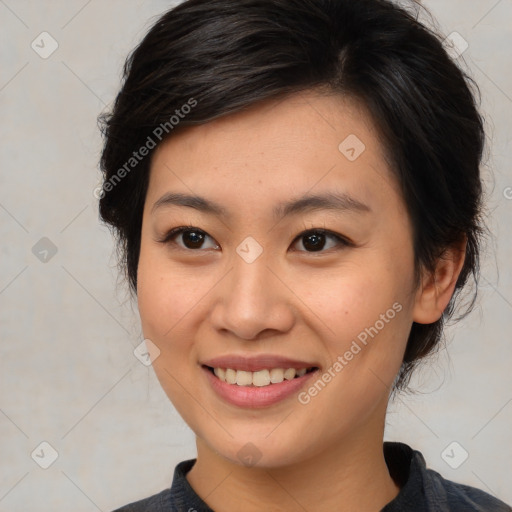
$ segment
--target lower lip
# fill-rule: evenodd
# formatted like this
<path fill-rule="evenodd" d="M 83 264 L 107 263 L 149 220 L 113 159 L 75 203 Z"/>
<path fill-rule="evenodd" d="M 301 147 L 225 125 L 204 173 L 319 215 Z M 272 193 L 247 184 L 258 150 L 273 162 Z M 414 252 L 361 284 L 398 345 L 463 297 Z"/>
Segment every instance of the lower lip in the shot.
<path fill-rule="evenodd" d="M 300 390 L 309 380 L 313 376 L 317 374 L 318 369 L 306 374 L 301 377 L 297 377 L 291 380 L 285 380 L 281 383 L 273 384 L 266 386 L 259 387 L 255 386 L 240 386 L 236 384 L 230 384 L 219 379 L 212 372 L 206 368 L 202 367 L 211 386 L 216 393 L 223 399 L 233 405 L 246 408 L 261 408 L 273 405 L 287 398 Z"/>

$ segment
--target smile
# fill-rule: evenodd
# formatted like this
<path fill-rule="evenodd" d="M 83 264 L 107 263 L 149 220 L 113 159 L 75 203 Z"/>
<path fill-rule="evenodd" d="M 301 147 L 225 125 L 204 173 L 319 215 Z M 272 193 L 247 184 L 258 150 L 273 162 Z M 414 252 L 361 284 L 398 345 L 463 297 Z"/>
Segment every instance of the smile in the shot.
<path fill-rule="evenodd" d="M 284 369 L 280 368 L 264 369 L 253 372 L 240 370 L 217 368 L 202 365 L 201 369 L 206 378 L 210 388 L 222 401 L 241 408 L 263 408 L 271 406 L 299 393 L 314 375 L 320 370 L 316 367 L 298 369 L 290 368 Z"/>
<path fill-rule="evenodd" d="M 280 383 L 286 380 L 290 380 L 304 376 L 305 374 L 315 370 L 315 367 L 298 369 L 292 368 L 279 368 L 263 369 L 255 372 L 231 369 L 232 368 L 214 368 L 208 367 L 220 380 L 229 384 L 241 386 L 251 386 L 262 387 Z"/>

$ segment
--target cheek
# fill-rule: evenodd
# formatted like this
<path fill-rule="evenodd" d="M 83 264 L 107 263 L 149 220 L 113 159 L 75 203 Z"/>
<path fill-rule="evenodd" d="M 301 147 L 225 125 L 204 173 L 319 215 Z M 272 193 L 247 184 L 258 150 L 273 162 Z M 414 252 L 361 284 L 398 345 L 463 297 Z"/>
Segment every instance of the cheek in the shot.
<path fill-rule="evenodd" d="M 198 281 L 192 270 L 176 269 L 160 248 L 153 248 L 143 241 L 139 260 L 137 278 L 137 295 L 138 307 L 144 332 L 147 337 L 154 336 L 158 341 L 171 336 L 175 331 L 177 326 L 186 315 L 200 300 L 202 289 L 198 289 Z"/>
<path fill-rule="evenodd" d="M 159 338 L 164 335 L 167 330 L 171 328 L 174 322 L 172 316 L 178 315 L 181 311 L 177 310 L 180 304 L 177 295 L 178 288 L 168 286 L 166 279 L 161 273 L 158 266 L 152 263 L 151 259 L 146 257 L 141 257 L 138 269 L 137 293 L 138 305 L 141 321 L 145 336 L 150 338 L 153 337 Z"/>
<path fill-rule="evenodd" d="M 393 290 L 390 284 L 390 277 L 377 270 L 370 272 L 366 269 L 371 267 L 351 265 L 331 272 L 311 273 L 305 280 L 303 276 L 294 288 L 296 294 L 324 326 L 330 335 L 346 337 L 354 335 L 362 328 L 378 319 L 378 315 L 393 305 Z"/>
<path fill-rule="evenodd" d="M 161 251 L 152 250 L 142 244 L 139 261 L 137 279 L 137 298 L 138 306 L 144 338 L 149 339 L 158 349 L 158 355 L 154 360 L 152 366 L 163 389 L 174 404 L 179 401 L 182 394 L 182 386 L 188 387 L 187 374 L 180 372 L 193 354 L 189 345 L 186 330 L 191 328 L 187 323 L 191 315 L 188 315 L 197 303 L 201 295 L 199 291 L 194 292 L 194 287 L 190 285 L 190 276 L 186 273 L 176 271 L 169 263 L 168 258 L 162 256 Z M 180 379 L 176 380 L 176 375 L 180 375 Z"/>
<path fill-rule="evenodd" d="M 363 263 L 350 265 L 329 274 L 318 273 L 300 281 L 295 291 L 313 315 L 309 315 L 318 332 L 323 332 L 324 346 L 333 362 L 341 355 L 346 360 L 347 370 L 343 372 L 348 375 L 357 370 L 361 377 L 361 367 L 367 367 L 379 372 L 385 381 L 392 380 L 394 373 L 400 365 L 410 326 L 408 315 L 408 305 L 405 301 L 404 287 L 407 279 L 405 269 L 400 270 L 398 266 L 384 260 L 381 254 L 379 258 L 368 258 Z"/>

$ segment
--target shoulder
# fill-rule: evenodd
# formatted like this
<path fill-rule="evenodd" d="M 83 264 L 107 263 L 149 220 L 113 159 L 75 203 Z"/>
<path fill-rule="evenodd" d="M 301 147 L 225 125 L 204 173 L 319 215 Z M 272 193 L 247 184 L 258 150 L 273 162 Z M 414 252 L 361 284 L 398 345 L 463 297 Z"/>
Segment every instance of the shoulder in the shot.
<path fill-rule="evenodd" d="M 493 496 L 477 488 L 462 484 L 446 479 L 436 471 L 427 468 L 425 460 L 421 453 L 402 443 L 392 443 L 386 442 L 384 448 L 385 456 L 391 476 L 400 487 L 400 491 L 397 497 L 383 509 L 383 512 L 398 512 L 410 510 L 413 505 L 415 511 L 420 512 L 512 512 L 512 508 Z"/>
<path fill-rule="evenodd" d="M 167 509 L 163 509 L 163 504 L 168 501 L 171 489 L 166 489 L 161 492 L 151 496 L 126 505 L 116 509 L 112 512 L 162 512 Z"/>
<path fill-rule="evenodd" d="M 434 498 L 440 505 L 444 505 L 447 511 L 456 511 L 463 510 L 469 512 L 512 512 L 512 508 L 492 495 L 482 490 L 468 485 L 462 484 L 446 479 L 434 470 L 425 469 L 425 492 Z"/>
<path fill-rule="evenodd" d="M 190 459 L 181 462 L 175 467 L 173 479 L 171 487 L 151 496 L 126 505 L 111 512 L 213 512 L 201 499 L 195 492 L 186 479 L 186 475 L 195 463 L 196 459 Z"/>

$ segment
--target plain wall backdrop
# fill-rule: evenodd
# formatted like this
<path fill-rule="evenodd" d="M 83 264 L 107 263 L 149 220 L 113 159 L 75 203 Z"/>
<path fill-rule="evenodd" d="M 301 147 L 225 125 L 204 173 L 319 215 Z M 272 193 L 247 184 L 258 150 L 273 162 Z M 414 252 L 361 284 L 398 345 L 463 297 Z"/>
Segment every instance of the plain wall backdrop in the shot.
<path fill-rule="evenodd" d="M 160 0 L 51 0 L 0 0 L 0 127 L 0 511 L 107 511 L 169 487 L 176 463 L 196 456 L 194 435 L 177 414 L 159 386 L 152 369 L 143 365 L 132 353 L 143 339 L 136 308 L 118 277 L 113 241 L 107 228 L 98 222 L 97 200 L 92 193 L 99 183 L 98 160 L 102 143 L 95 118 L 114 98 L 120 83 L 121 68 L 129 51 L 139 42 L 155 18 L 176 3 Z M 483 168 L 491 215 L 488 223 L 495 234 L 488 247 L 484 261 L 478 306 L 468 318 L 447 331 L 448 345 L 412 382 L 419 394 L 399 397 L 390 407 L 385 439 L 403 441 L 423 452 L 429 466 L 447 478 L 476 486 L 511 504 L 512 418 L 512 271 L 512 171 L 512 65 L 512 0 L 428 0 L 423 3 L 432 11 L 445 35 L 457 32 L 468 45 L 458 63 L 474 77 L 482 90 L 482 112 L 487 120 L 488 148 Z"/>

